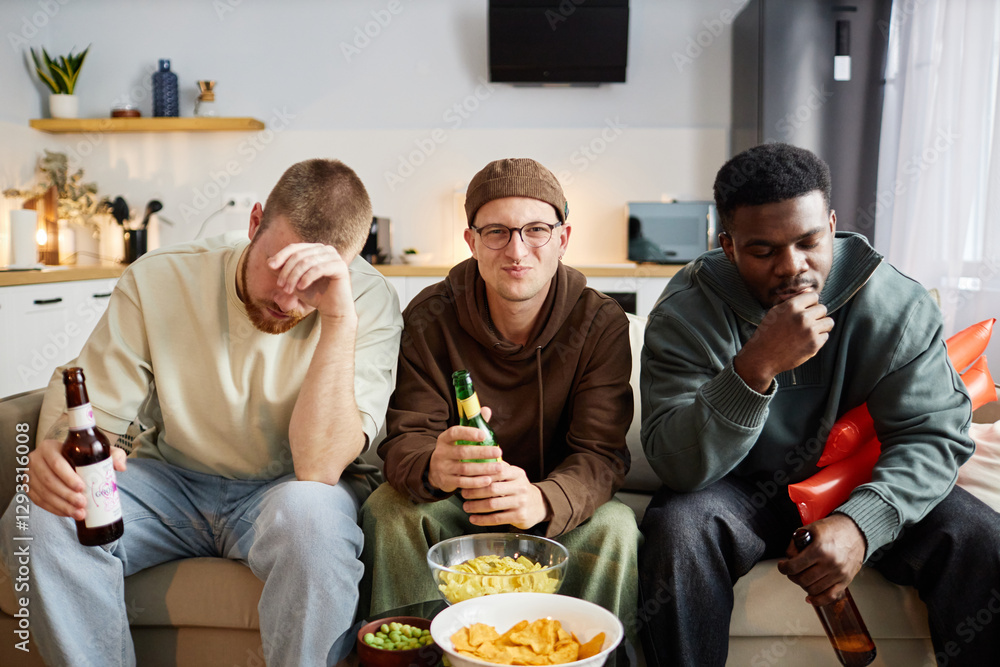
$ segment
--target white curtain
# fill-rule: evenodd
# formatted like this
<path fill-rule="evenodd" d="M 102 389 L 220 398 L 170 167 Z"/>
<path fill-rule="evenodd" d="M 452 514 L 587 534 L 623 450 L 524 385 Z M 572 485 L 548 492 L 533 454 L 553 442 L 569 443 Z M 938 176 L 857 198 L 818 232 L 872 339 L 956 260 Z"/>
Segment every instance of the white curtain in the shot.
<path fill-rule="evenodd" d="M 1000 111 L 997 104 L 1000 75 L 1000 0 L 894 0 L 890 25 L 882 27 L 889 37 L 880 155 L 875 246 L 892 264 L 927 287 L 939 290 L 947 336 L 977 321 L 1000 316 Z M 1000 329 L 997 325 L 989 349 L 992 369 L 1000 369 Z"/>

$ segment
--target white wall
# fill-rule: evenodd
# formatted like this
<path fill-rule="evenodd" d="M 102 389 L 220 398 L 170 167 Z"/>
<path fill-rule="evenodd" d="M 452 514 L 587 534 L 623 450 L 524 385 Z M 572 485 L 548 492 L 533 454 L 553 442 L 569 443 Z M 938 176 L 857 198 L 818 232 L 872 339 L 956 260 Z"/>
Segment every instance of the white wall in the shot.
<path fill-rule="evenodd" d="M 369 187 L 376 213 L 393 219 L 396 250 L 413 245 L 447 263 L 465 255 L 456 229 L 455 201 L 474 173 L 492 158 L 534 156 L 563 180 L 576 231 L 566 260 L 580 264 L 622 262 L 626 253 L 625 205 L 628 201 L 710 197 L 714 173 L 728 155 L 731 17 L 744 0 L 631 0 L 628 83 L 589 88 L 529 88 L 487 84 L 486 0 L 377 0 L 370 2 L 291 0 L 282 3 L 245 0 L 176 0 L 172 2 L 105 0 L 19 0 L 0 4 L 0 21 L 7 44 L 0 48 L 0 187 L 24 186 L 43 147 L 66 149 L 105 195 L 123 195 L 139 213 L 151 197 L 164 201 L 163 215 L 177 224 L 159 229 L 162 244 L 193 238 L 207 215 L 222 205 L 222 191 L 255 192 L 262 201 L 282 171 L 295 161 L 312 157 L 338 157 L 354 168 Z M 257 117 L 269 126 L 262 133 L 46 135 L 25 129 L 28 119 L 47 115 L 46 94 L 26 67 L 27 46 L 58 52 L 93 45 L 78 83 L 82 117 L 104 117 L 116 101 L 131 101 L 151 116 L 149 76 L 158 58 L 169 57 L 183 89 L 182 115 L 192 115 L 196 78 L 216 78 L 219 114 Z M 207 234 L 245 226 L 245 217 L 226 212 L 209 223 Z"/>

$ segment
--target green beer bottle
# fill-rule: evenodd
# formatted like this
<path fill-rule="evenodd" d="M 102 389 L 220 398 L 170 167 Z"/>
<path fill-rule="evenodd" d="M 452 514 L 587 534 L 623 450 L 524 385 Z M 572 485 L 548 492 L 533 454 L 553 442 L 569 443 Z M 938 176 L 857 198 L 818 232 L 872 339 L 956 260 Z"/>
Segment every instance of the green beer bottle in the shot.
<path fill-rule="evenodd" d="M 457 441 L 456 444 L 461 445 L 499 446 L 492 431 L 481 413 L 481 408 L 468 370 L 460 370 L 454 372 L 452 377 L 457 399 L 459 418 L 459 425 L 481 429 L 487 434 L 487 438 L 482 442 L 466 441 Z M 463 462 L 497 462 L 501 459 L 464 459 Z"/>

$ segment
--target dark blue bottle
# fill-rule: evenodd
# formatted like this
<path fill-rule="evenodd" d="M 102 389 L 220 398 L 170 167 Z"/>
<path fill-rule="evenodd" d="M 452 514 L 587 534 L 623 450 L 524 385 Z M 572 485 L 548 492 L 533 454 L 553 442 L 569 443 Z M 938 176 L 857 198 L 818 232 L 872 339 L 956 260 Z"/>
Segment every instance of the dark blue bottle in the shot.
<path fill-rule="evenodd" d="M 153 116 L 158 117 L 179 117 L 179 106 L 178 83 L 176 74 L 170 71 L 170 59 L 159 59 L 159 70 L 152 75 L 153 81 Z"/>

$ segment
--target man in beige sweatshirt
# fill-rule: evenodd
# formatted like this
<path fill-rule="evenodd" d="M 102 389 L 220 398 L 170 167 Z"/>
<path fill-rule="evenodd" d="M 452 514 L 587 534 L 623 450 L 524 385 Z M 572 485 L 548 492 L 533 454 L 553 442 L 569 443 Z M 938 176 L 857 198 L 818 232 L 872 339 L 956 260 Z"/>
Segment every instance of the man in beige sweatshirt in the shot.
<path fill-rule="evenodd" d="M 367 482 L 355 461 L 378 433 L 387 404 L 401 327 L 398 300 L 385 279 L 358 256 L 373 218 L 367 192 L 354 171 L 336 160 L 310 160 L 292 166 L 281 178 L 262 209 L 258 203 L 250 215 L 249 234 L 234 233 L 166 248 L 140 257 L 120 278 L 107 311 L 73 365 L 83 367 L 96 422 L 114 444 L 134 421 L 145 426 L 127 462 L 124 450 L 114 449 L 125 529 L 123 537 L 103 547 L 83 547 L 77 541 L 74 520 L 83 518 L 83 483 L 60 453 L 65 405 L 60 377 L 54 376 L 44 401 L 39 432 L 48 434 L 31 454 L 32 575 L 37 593 L 31 601 L 35 639 L 47 664 L 136 664 L 122 592 L 122 577 L 163 562 L 198 555 L 243 561 L 265 584 L 258 608 L 267 665 L 333 664 L 351 650 L 363 534 L 355 521 Z M 12 511 L 0 523 L 5 561 L 11 562 Z"/>

